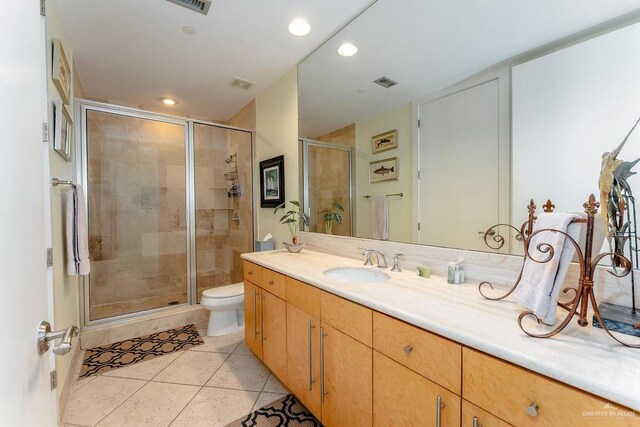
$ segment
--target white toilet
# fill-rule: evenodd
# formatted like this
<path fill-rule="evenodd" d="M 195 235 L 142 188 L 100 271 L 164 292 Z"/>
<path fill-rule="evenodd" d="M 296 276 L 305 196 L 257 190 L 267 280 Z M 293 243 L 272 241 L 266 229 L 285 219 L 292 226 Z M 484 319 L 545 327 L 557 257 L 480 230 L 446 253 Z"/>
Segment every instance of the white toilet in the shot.
<path fill-rule="evenodd" d="M 220 336 L 242 331 L 244 328 L 244 284 L 241 282 L 233 284 L 217 287 L 204 290 L 202 295 L 201 304 L 210 311 L 210 315 L 207 332 L 207 336 Z"/>

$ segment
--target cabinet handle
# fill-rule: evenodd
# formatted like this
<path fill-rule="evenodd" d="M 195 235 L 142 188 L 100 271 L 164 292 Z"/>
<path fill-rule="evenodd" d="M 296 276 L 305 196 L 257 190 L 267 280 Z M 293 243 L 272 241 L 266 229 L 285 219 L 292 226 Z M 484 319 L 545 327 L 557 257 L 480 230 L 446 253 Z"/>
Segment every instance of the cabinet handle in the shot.
<path fill-rule="evenodd" d="M 482 427 L 480 423 L 479 422 L 478 417 L 474 416 L 473 418 L 473 422 L 472 426 L 475 427 Z"/>
<path fill-rule="evenodd" d="M 271 280 L 267 283 L 270 285 L 274 285 L 274 281 L 272 280 Z"/>
<path fill-rule="evenodd" d="M 308 349 L 309 353 L 308 360 L 308 388 L 310 392 L 312 389 L 312 385 L 315 381 L 313 380 L 312 361 L 312 329 L 316 327 L 312 325 L 312 321 L 308 319 Z"/>
<path fill-rule="evenodd" d="M 320 352 L 321 364 L 320 368 L 321 382 L 321 402 L 324 403 L 325 397 L 329 392 L 325 392 L 325 378 L 324 355 L 324 337 L 328 335 L 325 333 L 323 328 L 321 326 L 320 331 Z"/>
<path fill-rule="evenodd" d="M 248 273 L 249 276 L 253 275 L 253 271 L 251 270 L 249 270 Z"/>
<path fill-rule="evenodd" d="M 409 355 L 413 350 L 414 349 L 412 345 L 408 345 L 403 348 L 403 349 L 406 355 Z"/>
<path fill-rule="evenodd" d="M 254 339 L 257 339 L 258 334 L 257 327 L 257 302 L 258 294 L 257 290 L 254 289 Z"/>
<path fill-rule="evenodd" d="M 260 329 L 262 337 L 262 341 L 266 340 L 266 338 L 264 332 L 264 312 L 263 303 L 264 295 L 261 295 L 260 300 L 260 304 L 261 316 L 260 323 L 261 321 Z"/>
<path fill-rule="evenodd" d="M 442 410 L 446 405 L 446 404 L 442 402 L 442 399 L 440 395 L 437 395 L 437 400 L 436 398 L 437 403 L 436 418 L 436 427 L 441 427 L 441 414 Z"/>
<path fill-rule="evenodd" d="M 538 407 L 537 403 L 533 402 L 528 406 L 526 410 L 529 416 L 530 415 L 532 417 L 536 417 L 538 416 L 538 412 L 539 406 Z"/>

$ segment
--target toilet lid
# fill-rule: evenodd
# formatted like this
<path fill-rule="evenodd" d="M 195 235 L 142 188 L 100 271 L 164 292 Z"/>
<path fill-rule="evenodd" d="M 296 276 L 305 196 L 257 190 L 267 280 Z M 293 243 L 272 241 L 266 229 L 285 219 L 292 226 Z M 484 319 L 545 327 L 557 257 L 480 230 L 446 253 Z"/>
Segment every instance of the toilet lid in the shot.
<path fill-rule="evenodd" d="M 238 296 L 243 295 L 244 291 L 244 283 L 240 282 L 234 284 L 216 287 L 204 290 L 202 294 L 203 298 L 226 298 Z"/>

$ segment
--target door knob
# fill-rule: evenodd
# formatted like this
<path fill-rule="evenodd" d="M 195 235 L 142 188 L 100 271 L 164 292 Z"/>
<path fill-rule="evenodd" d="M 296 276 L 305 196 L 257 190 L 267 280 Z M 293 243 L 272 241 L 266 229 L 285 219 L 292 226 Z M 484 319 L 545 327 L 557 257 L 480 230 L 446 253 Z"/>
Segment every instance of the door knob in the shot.
<path fill-rule="evenodd" d="M 74 337 L 79 335 L 79 328 L 75 326 L 70 326 L 66 329 L 54 331 L 51 330 L 51 326 L 47 321 L 42 321 L 38 327 L 37 336 L 37 344 L 38 354 L 41 355 L 49 350 L 51 341 L 62 339 L 59 345 L 54 346 L 53 352 L 57 355 L 64 355 L 70 352 L 72 348 L 71 339 Z"/>

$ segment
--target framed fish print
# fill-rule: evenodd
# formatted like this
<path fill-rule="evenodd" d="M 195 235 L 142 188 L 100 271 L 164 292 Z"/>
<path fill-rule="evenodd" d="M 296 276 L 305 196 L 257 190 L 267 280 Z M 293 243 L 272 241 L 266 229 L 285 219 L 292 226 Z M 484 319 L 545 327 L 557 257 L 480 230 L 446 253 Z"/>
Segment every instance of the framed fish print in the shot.
<path fill-rule="evenodd" d="M 72 75 L 71 68 L 68 61 L 61 43 L 58 39 L 52 39 L 53 47 L 52 79 L 55 85 L 64 104 L 69 104 L 70 102 Z"/>
<path fill-rule="evenodd" d="M 276 207 L 284 203 L 285 199 L 284 188 L 284 157 L 283 155 L 266 160 L 260 162 L 260 189 L 261 193 L 260 200 L 260 206 L 263 208 L 269 208 Z"/>
<path fill-rule="evenodd" d="M 391 180 L 398 180 L 398 158 L 396 157 L 370 162 L 369 171 L 369 182 L 372 183 Z"/>
<path fill-rule="evenodd" d="M 397 129 L 393 130 L 371 137 L 372 147 L 372 153 L 376 153 L 396 148 L 398 147 L 398 143 L 397 138 L 398 133 Z"/>

